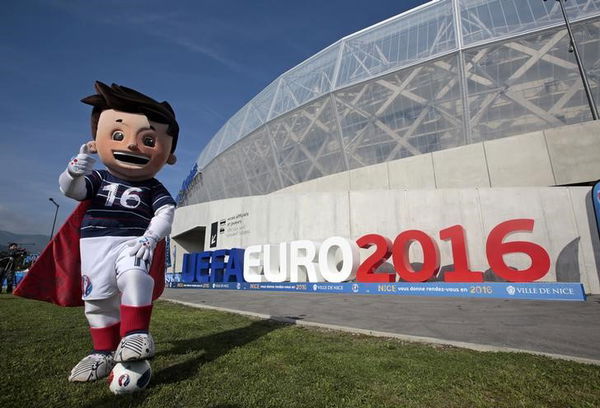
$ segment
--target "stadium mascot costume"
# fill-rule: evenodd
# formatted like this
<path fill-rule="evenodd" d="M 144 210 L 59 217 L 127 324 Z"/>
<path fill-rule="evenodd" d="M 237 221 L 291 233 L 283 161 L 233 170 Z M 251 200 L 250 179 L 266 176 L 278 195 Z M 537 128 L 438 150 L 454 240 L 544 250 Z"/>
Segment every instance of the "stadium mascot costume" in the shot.
<path fill-rule="evenodd" d="M 83 145 L 59 178 L 60 189 L 66 196 L 82 202 L 49 244 L 15 292 L 19 296 L 52 302 L 62 306 L 83 305 L 90 328 L 93 350 L 72 369 L 69 382 L 93 381 L 108 376 L 116 363 L 150 359 L 155 353 L 154 341 L 149 331 L 153 300 L 160 295 L 164 287 L 165 251 L 163 238 L 170 233 L 174 215 L 175 202 L 163 185 L 154 177 L 165 164 L 174 164 L 176 159 L 174 155 L 179 129 L 173 109 L 167 102 L 159 102 L 135 90 L 114 84 L 110 87 L 100 82 L 95 82 L 97 94 L 84 98 L 82 102 L 93 106 L 91 121 L 93 140 Z M 108 170 L 93 170 L 95 152 Z"/>

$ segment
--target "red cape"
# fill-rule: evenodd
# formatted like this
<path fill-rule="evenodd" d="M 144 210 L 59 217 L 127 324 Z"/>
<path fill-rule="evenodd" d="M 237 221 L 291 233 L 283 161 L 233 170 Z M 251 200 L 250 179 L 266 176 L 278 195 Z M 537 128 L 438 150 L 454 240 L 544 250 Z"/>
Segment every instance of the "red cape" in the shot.
<path fill-rule="evenodd" d="M 38 258 L 12 294 L 32 299 L 45 301 L 66 307 L 83 306 L 81 283 L 80 256 L 79 244 L 80 234 L 80 228 L 83 217 L 91 202 L 90 200 L 82 202 L 69 217 Z M 150 274 L 154 280 L 153 300 L 157 298 L 162 294 L 165 284 L 164 274 L 165 270 L 165 241 L 163 240 L 156 246 L 150 270 Z"/>

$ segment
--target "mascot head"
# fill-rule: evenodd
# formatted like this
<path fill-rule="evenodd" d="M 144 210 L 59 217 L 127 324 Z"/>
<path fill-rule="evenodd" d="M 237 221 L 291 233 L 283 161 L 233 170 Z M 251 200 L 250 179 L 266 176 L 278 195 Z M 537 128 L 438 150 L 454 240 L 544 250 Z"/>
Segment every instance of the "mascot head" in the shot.
<path fill-rule="evenodd" d="M 87 143 L 90 153 L 98 153 L 102 162 L 112 174 L 125 180 L 141 181 L 153 178 L 165 164 L 175 164 L 176 160 L 174 153 L 178 139 L 179 127 L 173 110 L 167 101 L 159 102 L 135 90 L 114 84 L 110 86 L 97 81 L 94 86 L 98 93 L 82 99 L 83 103 L 92 105 L 91 124 L 93 141 Z"/>

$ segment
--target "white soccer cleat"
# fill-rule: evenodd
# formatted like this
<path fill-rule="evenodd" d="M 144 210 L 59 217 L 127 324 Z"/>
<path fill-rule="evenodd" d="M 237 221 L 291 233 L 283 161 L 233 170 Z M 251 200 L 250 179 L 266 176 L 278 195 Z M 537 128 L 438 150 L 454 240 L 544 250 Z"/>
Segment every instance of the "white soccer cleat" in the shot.
<path fill-rule="evenodd" d="M 155 353 L 155 348 L 152 336 L 148 333 L 135 333 L 123 337 L 120 342 L 115 353 L 114 362 L 121 362 L 143 360 L 148 359 L 153 357 Z"/>
<path fill-rule="evenodd" d="M 92 353 L 81 360 L 72 370 L 68 380 L 71 382 L 91 382 L 108 376 L 115 364 L 113 358 L 113 354 Z"/>

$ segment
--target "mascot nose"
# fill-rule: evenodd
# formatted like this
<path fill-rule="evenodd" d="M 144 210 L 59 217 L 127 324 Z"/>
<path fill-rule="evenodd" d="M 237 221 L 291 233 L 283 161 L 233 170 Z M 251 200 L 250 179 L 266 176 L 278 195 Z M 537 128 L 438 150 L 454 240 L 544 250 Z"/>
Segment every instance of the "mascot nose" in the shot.
<path fill-rule="evenodd" d="M 129 150 L 135 151 L 139 150 L 137 144 L 133 143 L 130 143 L 128 146 Z"/>

